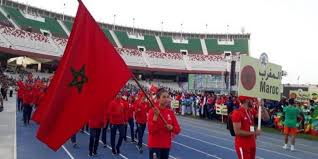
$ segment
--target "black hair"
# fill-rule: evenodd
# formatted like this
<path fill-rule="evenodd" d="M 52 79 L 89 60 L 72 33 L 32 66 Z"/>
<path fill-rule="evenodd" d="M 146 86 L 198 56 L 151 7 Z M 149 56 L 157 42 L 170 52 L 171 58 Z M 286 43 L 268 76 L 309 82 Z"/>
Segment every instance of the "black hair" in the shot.
<path fill-rule="evenodd" d="M 163 88 L 159 88 L 156 94 L 156 97 L 159 98 L 160 98 L 160 96 L 164 93 L 168 93 L 168 91 L 167 90 Z"/>
<path fill-rule="evenodd" d="M 288 102 L 289 104 L 290 105 L 294 105 L 295 103 L 295 101 L 292 97 L 291 100 L 290 98 Z"/>

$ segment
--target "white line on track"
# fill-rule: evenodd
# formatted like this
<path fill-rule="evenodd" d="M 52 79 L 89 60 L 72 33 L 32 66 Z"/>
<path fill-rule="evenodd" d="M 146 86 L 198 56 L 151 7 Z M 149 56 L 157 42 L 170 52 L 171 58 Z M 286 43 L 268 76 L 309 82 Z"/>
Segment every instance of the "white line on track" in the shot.
<path fill-rule="evenodd" d="M 209 129 L 196 126 L 192 125 L 188 125 L 191 127 L 195 127 L 203 130 L 207 130 L 218 134 L 224 135 L 224 133 L 220 132 L 221 131 L 213 130 Z M 269 145 L 270 145 L 281 148 L 281 146 L 279 145 L 264 141 L 260 140 L 257 140 L 257 142 L 262 143 Z M 211 137 L 216 138 L 220 140 L 229 141 L 230 141 L 232 140 L 220 137 L 217 137 L 205 134 L 200 133 L 198 132 L 194 132 L 197 133 Z M 313 155 L 318 156 L 318 154 L 316 153 L 310 152 L 305 150 L 297 149 L 297 151 Z M 185 129 L 187 128 L 182 128 L 184 129 L 187 131 L 193 132 L 194 131 L 187 130 Z M 260 138 L 262 138 L 265 136 L 260 136 Z"/>
<path fill-rule="evenodd" d="M 265 138 L 266 138 L 266 140 L 276 141 L 277 142 L 281 143 L 283 141 L 283 137 L 281 140 L 276 138 L 265 136 L 264 135 L 260 137 Z M 313 148 L 316 146 L 312 145 L 308 145 L 301 143 L 297 143 L 295 144 L 300 145 L 304 147 Z M 315 150 L 317 150 L 316 148 Z"/>
<path fill-rule="evenodd" d="M 220 148 L 227 149 L 227 150 L 235 152 L 235 150 L 227 147 L 221 146 L 217 144 L 212 143 L 205 141 L 204 141 L 200 139 L 194 138 L 187 135 L 179 134 L 179 136 L 181 136 L 192 139 L 193 140 L 194 140 L 205 143 L 209 145 L 212 145 Z"/>
<path fill-rule="evenodd" d="M 176 158 L 171 155 L 169 155 L 169 158 L 174 159 L 178 159 Z M 149 146 L 147 144 L 143 143 L 141 143 L 145 146 Z M 130 139 L 132 138 L 128 136 L 127 136 L 126 137 Z"/>
<path fill-rule="evenodd" d="M 186 129 L 188 128 L 183 128 L 184 131 L 192 132 L 197 133 L 201 135 L 204 135 L 209 137 L 218 139 L 219 140 L 228 141 L 233 142 L 233 140 L 228 139 L 220 137 L 210 135 L 202 133 L 189 130 Z M 257 142 L 273 146 L 280 148 L 282 147 L 279 145 L 268 142 L 263 141 L 259 140 L 257 140 Z M 297 149 L 298 152 L 301 152 L 313 155 L 318 156 L 318 154 L 316 153 L 311 152 L 304 150 Z"/>
<path fill-rule="evenodd" d="M 71 159 L 75 159 L 73 155 L 66 149 L 64 145 L 62 145 L 63 150 L 65 151 L 70 158 Z"/>
<path fill-rule="evenodd" d="M 124 159 L 128 159 L 129 158 L 123 155 L 124 154 L 120 154 L 118 155 Z M 89 136 L 91 135 L 86 131 L 83 132 Z M 112 148 L 108 145 L 107 144 L 107 148 L 111 150 Z M 99 139 L 99 143 L 103 144 L 104 143 L 100 140 Z"/>
<path fill-rule="evenodd" d="M 300 158 L 293 156 L 289 155 L 274 151 L 263 148 L 258 147 L 256 148 L 264 151 L 267 151 L 273 153 L 283 156 L 297 159 L 301 159 Z M 191 125 L 190 126 L 199 128 L 204 130 L 203 128 Z M 213 132 L 215 132 L 209 129 L 204 128 L 206 129 L 205 130 L 208 130 Z M 198 138 L 197 140 L 199 140 Z"/>
<path fill-rule="evenodd" d="M 187 120 L 187 122 L 190 122 L 194 124 L 203 126 L 207 128 L 212 128 L 210 127 L 209 127 L 206 125 L 202 123 L 197 122 L 200 121 L 205 122 L 209 122 L 207 121 L 198 119 L 194 119 L 186 117 L 178 116 L 182 119 L 180 120 Z M 280 143 L 281 143 L 281 140 L 273 137 L 264 136 L 264 135 L 260 137 L 265 138 L 269 140 L 276 141 Z M 300 146 L 306 147 L 313 148 L 313 145 L 309 145 L 301 143 L 297 143 L 297 145 L 302 145 Z M 214 127 L 215 130 L 215 128 L 219 129 L 215 131 L 222 130 L 224 129 L 221 127 Z M 213 124 L 222 125 L 219 123 L 215 123 Z M 209 124 L 211 123 L 206 123 Z"/>
<path fill-rule="evenodd" d="M 218 159 L 223 159 L 215 155 L 212 155 L 208 153 L 202 151 L 194 148 L 180 143 L 175 141 L 172 142 L 174 143 L 187 148 L 195 151 L 203 154 L 207 156 L 212 157 Z"/>
<path fill-rule="evenodd" d="M 203 154 L 217 159 L 223 159 L 219 157 L 218 156 L 207 153 L 200 150 L 194 148 L 180 143 L 175 141 L 171 141 L 174 143 L 187 148 L 195 151 Z M 146 133 L 148 134 L 147 130 Z"/>
<path fill-rule="evenodd" d="M 187 135 L 180 134 L 179 136 L 187 137 L 188 138 L 201 142 L 206 143 L 206 144 L 215 146 L 221 148 L 231 151 L 235 152 L 235 150 L 234 149 L 223 146 L 213 143 L 209 142 L 199 139 L 191 137 Z M 262 157 L 258 156 L 256 156 L 256 158 L 260 159 L 264 159 Z"/>

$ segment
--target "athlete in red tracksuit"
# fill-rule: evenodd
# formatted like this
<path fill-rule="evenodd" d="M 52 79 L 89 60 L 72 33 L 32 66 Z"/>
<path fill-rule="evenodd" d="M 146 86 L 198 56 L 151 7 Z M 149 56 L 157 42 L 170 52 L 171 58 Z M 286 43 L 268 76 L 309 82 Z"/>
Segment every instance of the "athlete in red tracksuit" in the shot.
<path fill-rule="evenodd" d="M 125 103 L 123 102 L 121 93 L 118 93 L 118 94 L 114 100 L 110 103 L 108 111 L 109 112 L 111 128 L 111 140 L 112 152 L 115 156 L 115 154 L 120 154 L 120 147 L 124 138 L 125 133 L 124 133 L 126 121 L 127 114 L 125 107 Z M 115 140 L 117 129 L 119 132 L 119 137 L 117 145 L 115 145 Z"/>
<path fill-rule="evenodd" d="M 31 118 L 32 110 L 32 105 L 34 101 L 34 97 L 32 89 L 32 86 L 30 85 L 28 85 L 25 90 L 24 92 L 23 90 L 23 115 L 24 125 L 29 125 L 29 122 Z"/>
<path fill-rule="evenodd" d="M 166 107 L 168 105 L 169 99 L 169 95 L 167 91 L 163 89 L 159 89 L 157 95 L 158 101 L 158 105 L 153 108 L 149 110 L 148 118 L 147 121 L 149 134 L 148 135 L 149 158 L 149 159 L 153 159 L 155 155 L 158 159 L 168 159 L 171 145 L 171 143 L 173 136 L 179 134 L 181 130 L 175 115 L 174 112 Z M 159 113 L 161 114 L 164 119 L 165 120 L 160 118 Z M 164 120 L 168 123 L 166 125 L 164 122 Z"/>
<path fill-rule="evenodd" d="M 133 96 L 129 96 L 131 97 L 128 97 L 128 101 L 124 103 L 126 104 L 125 105 L 127 112 L 127 123 L 129 124 L 131 137 L 131 142 L 133 143 L 137 142 L 135 141 L 134 130 L 134 116 L 133 118 L 134 112 L 134 108 L 133 106 L 134 100 Z M 127 140 L 127 124 L 125 127 L 125 133 L 124 138 L 126 142 Z"/>
<path fill-rule="evenodd" d="M 89 123 L 90 132 L 89 149 L 89 157 L 96 156 L 97 154 L 97 152 L 99 141 L 101 130 L 104 126 L 104 112 L 101 112 L 95 116 L 91 119 L 90 119 L 88 123 Z"/>
<path fill-rule="evenodd" d="M 143 137 L 146 126 L 147 120 L 147 114 L 149 110 L 149 104 L 146 100 L 145 96 L 138 100 L 134 103 L 135 117 L 137 125 L 138 143 L 136 146 L 139 152 L 141 153 L 143 152 L 142 147 Z"/>
<path fill-rule="evenodd" d="M 233 123 L 233 127 L 235 132 L 235 148 L 239 159 L 255 159 L 256 151 L 256 136 L 260 135 L 261 131 L 260 130 L 256 130 L 254 124 L 254 119 L 255 119 L 257 115 L 257 111 L 253 110 L 252 102 L 252 98 L 243 96 L 240 97 L 240 99 L 241 105 L 239 109 L 233 111 L 233 113 L 231 117 Z M 262 117 L 263 120 L 268 120 L 269 116 L 267 112 L 262 109 L 263 110 Z"/>
<path fill-rule="evenodd" d="M 105 149 L 107 146 L 107 131 L 109 124 L 109 114 L 108 110 L 109 112 L 108 107 L 110 105 L 105 105 L 105 107 L 103 111 L 104 115 L 103 117 L 104 119 L 104 125 L 102 131 L 102 141 Z"/>
<path fill-rule="evenodd" d="M 17 108 L 19 112 L 22 111 L 23 105 L 23 96 L 25 89 L 25 85 L 21 80 L 17 82 L 17 87 L 18 85 L 17 92 Z"/>

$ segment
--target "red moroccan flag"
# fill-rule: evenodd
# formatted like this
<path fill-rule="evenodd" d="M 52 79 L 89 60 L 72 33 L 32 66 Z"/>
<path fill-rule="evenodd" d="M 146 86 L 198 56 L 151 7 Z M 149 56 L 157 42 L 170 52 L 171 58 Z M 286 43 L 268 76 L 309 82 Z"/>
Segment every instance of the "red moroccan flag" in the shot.
<path fill-rule="evenodd" d="M 158 90 L 158 87 L 153 84 L 149 87 L 151 88 L 149 89 L 152 94 L 156 94 Z"/>
<path fill-rule="evenodd" d="M 48 90 L 47 94 L 44 99 L 45 101 L 40 104 L 41 113 L 39 118 L 40 126 L 37 133 L 37 138 L 46 144 L 55 151 L 57 150 L 90 119 L 94 116 L 103 111 L 105 103 L 109 103 L 126 83 L 132 75 L 132 74 L 125 63 L 101 30 L 99 26 L 81 1 L 79 1 L 79 6 L 70 37 L 57 71 L 53 78 Z"/>

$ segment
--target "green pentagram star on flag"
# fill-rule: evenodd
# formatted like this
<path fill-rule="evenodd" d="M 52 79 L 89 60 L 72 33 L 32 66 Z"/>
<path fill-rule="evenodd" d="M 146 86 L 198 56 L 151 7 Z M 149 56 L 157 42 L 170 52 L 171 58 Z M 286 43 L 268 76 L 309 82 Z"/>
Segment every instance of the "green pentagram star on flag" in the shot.
<path fill-rule="evenodd" d="M 72 66 L 71 71 L 71 72 L 73 76 L 73 80 L 72 81 L 69 85 L 71 87 L 75 87 L 73 86 L 77 87 L 78 92 L 79 94 L 82 90 L 84 84 L 87 83 L 88 79 L 86 75 L 85 74 L 85 65 L 83 65 L 79 71 L 76 71 Z"/>

